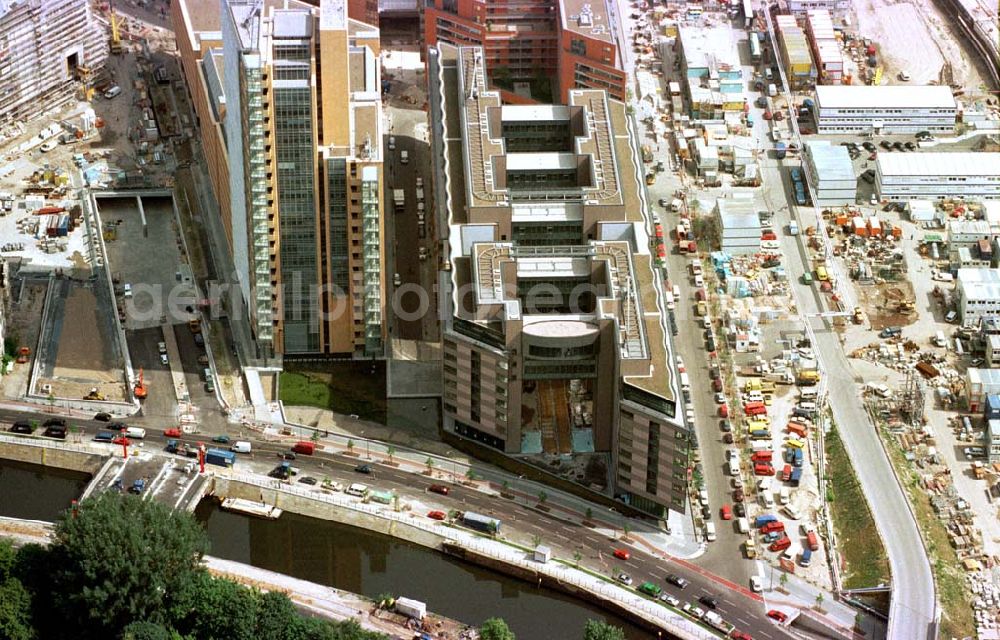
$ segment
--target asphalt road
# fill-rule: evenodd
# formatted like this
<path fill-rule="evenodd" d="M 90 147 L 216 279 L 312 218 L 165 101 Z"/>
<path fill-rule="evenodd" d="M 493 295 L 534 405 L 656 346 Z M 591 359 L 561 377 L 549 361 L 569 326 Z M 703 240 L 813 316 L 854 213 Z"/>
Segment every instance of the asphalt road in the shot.
<path fill-rule="evenodd" d="M 608 576 L 618 570 L 628 573 L 636 586 L 647 580 L 656 583 L 683 602 L 689 601 L 696 605 L 699 596 L 713 595 L 720 601 L 718 611 L 722 617 L 756 639 L 763 638 L 768 640 L 793 637 L 765 616 L 761 602 L 735 590 L 730 590 L 682 562 L 658 558 L 636 547 L 629 547 L 630 557 L 627 561 L 617 560 L 610 554 L 623 543 L 584 526 L 506 499 L 496 498 L 464 486 L 372 462 L 374 473 L 366 476 L 353 470 L 357 465 L 367 463 L 363 450 L 357 456 L 327 453 L 299 457 L 293 463 L 300 471 L 299 477 L 312 476 L 320 480 L 326 477 L 343 483 L 360 482 L 382 489 L 390 489 L 398 493 L 404 501 L 417 501 L 429 510 L 470 510 L 490 515 L 503 521 L 509 536 L 526 540 L 537 535 L 560 556 L 571 557 L 575 550 L 582 555 L 581 564 Z M 275 467 L 281 463 L 278 453 L 287 450 L 287 445 L 254 441 L 254 462 L 273 460 Z M 143 448 L 160 451 L 168 440 L 162 434 L 163 424 L 156 427 L 139 419 L 128 421 L 135 426 L 141 424 L 148 429 Z M 0 422 L 8 424 L 18 420 L 45 420 L 49 415 L 0 409 Z M 98 429 L 107 428 L 107 423 L 90 420 L 71 419 L 68 423 L 85 428 L 84 440 L 89 440 Z M 691 584 L 684 591 L 669 585 L 664 581 L 667 573 L 674 573 L 689 580 Z M 446 484 L 451 489 L 447 497 L 431 493 L 426 490 L 432 484 Z M 203 436 L 183 438 L 190 442 L 205 441 Z"/>
<path fill-rule="evenodd" d="M 862 404 L 856 380 L 837 335 L 828 320 L 810 319 L 816 342 L 814 347 L 827 379 L 829 403 L 850 460 L 870 506 L 888 555 L 892 579 L 891 605 L 888 632 L 889 639 L 917 640 L 936 637 L 934 619 L 936 604 L 934 580 L 923 544 L 907 499 L 898 483 L 879 436 Z M 789 277 L 794 279 L 799 310 L 805 314 L 826 311 L 815 290 L 804 291 L 800 279 L 803 272 L 809 268 L 808 255 L 801 238 L 781 234 Z M 764 161 L 762 169 L 764 183 L 770 189 L 780 187 L 792 210 L 788 213 L 799 216 L 800 228 L 811 223 L 814 209 L 798 210 L 784 186 L 780 165 L 785 162 Z M 772 51 L 776 42 L 770 14 L 766 15 Z M 784 88 L 789 86 L 783 69 L 778 68 Z M 817 232 L 823 235 L 825 230 L 817 227 Z M 801 148 L 802 140 L 797 136 L 796 140 Z"/>

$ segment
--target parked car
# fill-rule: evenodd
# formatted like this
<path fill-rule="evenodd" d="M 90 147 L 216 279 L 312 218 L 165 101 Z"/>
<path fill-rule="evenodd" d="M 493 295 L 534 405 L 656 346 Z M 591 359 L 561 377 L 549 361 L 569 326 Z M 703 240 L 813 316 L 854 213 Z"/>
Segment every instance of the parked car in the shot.
<path fill-rule="evenodd" d="M 24 434 L 30 434 L 34 432 L 35 428 L 31 423 L 24 421 L 17 421 L 10 427 L 9 431 L 13 433 Z"/>
<path fill-rule="evenodd" d="M 720 514 L 722 520 L 731 520 L 733 516 L 732 509 L 729 504 L 725 504 L 721 507 Z"/>
<path fill-rule="evenodd" d="M 106 422 L 110 422 L 112 418 L 111 414 L 104 412 L 100 412 L 95 414 L 93 419 L 96 421 Z"/>
<path fill-rule="evenodd" d="M 431 519 L 440 521 L 444 521 L 447 517 L 445 512 L 438 510 L 433 510 L 427 513 L 427 517 L 431 518 Z"/>
<path fill-rule="evenodd" d="M 679 599 L 667 593 L 662 593 L 659 598 L 661 601 L 666 603 L 674 607 L 679 607 L 680 603 Z"/>
<path fill-rule="evenodd" d="M 733 511 L 737 517 L 746 517 L 746 505 L 742 502 L 736 502 L 733 506 Z"/>
<path fill-rule="evenodd" d="M 370 475 L 374 472 L 370 464 L 363 464 L 355 467 L 354 470 L 356 472 L 368 475 Z"/>
<path fill-rule="evenodd" d="M 164 437 L 171 438 L 179 438 L 183 435 L 179 428 L 168 428 L 163 431 Z"/>
<path fill-rule="evenodd" d="M 313 486 L 317 484 L 317 480 L 313 477 L 309 476 L 304 476 L 298 480 L 299 483 L 308 485 Z"/>
<path fill-rule="evenodd" d="M 229 444 L 230 440 L 229 436 L 225 435 L 220 435 L 212 438 L 212 442 L 216 443 L 225 444 Z"/>
<path fill-rule="evenodd" d="M 631 585 L 633 582 L 632 578 L 627 574 L 623 573 L 619 573 L 616 577 L 617 581 L 625 585 Z"/>

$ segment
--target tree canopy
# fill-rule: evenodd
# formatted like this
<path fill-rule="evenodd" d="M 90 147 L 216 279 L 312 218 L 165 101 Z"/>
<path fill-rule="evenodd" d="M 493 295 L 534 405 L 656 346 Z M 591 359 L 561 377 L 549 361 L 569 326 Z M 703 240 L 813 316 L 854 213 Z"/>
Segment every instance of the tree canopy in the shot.
<path fill-rule="evenodd" d="M 588 620 L 584 630 L 584 640 L 626 640 L 623 629 L 611 625 L 605 622 L 596 620 Z"/>
<path fill-rule="evenodd" d="M 0 638 L 7 640 L 251 640 L 384 640 L 384 635 L 364 630 L 353 620 L 338 622 L 302 616 L 284 594 L 261 592 L 209 574 L 200 563 L 208 548 L 207 535 L 190 514 L 174 512 L 163 505 L 134 496 L 105 493 L 82 502 L 75 517 L 68 516 L 59 522 L 51 546 L 27 545 L 15 551 L 9 542 L 0 540 Z"/>

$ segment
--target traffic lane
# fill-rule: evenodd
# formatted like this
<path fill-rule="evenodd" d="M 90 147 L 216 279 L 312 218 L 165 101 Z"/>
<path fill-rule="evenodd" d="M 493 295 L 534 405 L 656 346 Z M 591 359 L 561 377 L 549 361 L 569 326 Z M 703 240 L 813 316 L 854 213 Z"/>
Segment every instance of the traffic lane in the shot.
<path fill-rule="evenodd" d="M 587 551 L 600 560 L 610 578 L 615 568 L 630 574 L 636 584 L 649 581 L 665 585 L 665 575 L 675 573 L 689 580 L 690 584 L 686 590 L 673 589 L 678 596 L 690 596 L 694 605 L 700 596 L 710 595 L 719 599 L 721 605 L 716 609 L 727 621 L 738 615 L 747 623 L 740 628 L 749 631 L 771 630 L 774 626 L 766 617 L 758 600 L 741 592 L 729 589 L 698 572 L 670 559 L 664 560 L 653 556 L 638 548 L 630 549 L 630 559 L 625 561 L 612 557 L 617 540 L 593 534 L 579 535 L 585 531 L 594 531 L 581 525 L 571 525 L 559 520 L 552 520 L 540 512 L 506 500 L 493 498 L 473 489 L 431 479 L 362 459 L 331 454 L 319 454 L 311 456 L 299 456 L 294 463 L 304 475 L 308 475 L 307 469 L 319 462 L 336 465 L 322 467 L 313 473 L 329 475 L 339 481 L 397 485 L 383 488 L 393 488 L 401 495 L 436 501 L 439 509 L 472 510 L 517 523 L 518 530 L 537 531 L 544 539 L 551 540 L 554 534 L 568 542 L 569 548 Z M 434 484 L 443 484 L 449 487 L 449 495 L 431 494 L 427 489 Z M 370 464 L 374 471 L 369 475 L 353 471 L 359 464 Z M 276 457 L 285 449 L 271 444 L 261 447 Z"/>
<path fill-rule="evenodd" d="M 470 488 L 438 481 L 352 456 L 325 453 L 311 456 L 300 456 L 293 462 L 301 471 L 301 475 L 326 476 L 347 483 L 357 481 L 372 484 L 377 481 L 396 485 L 395 489 L 408 494 L 418 489 L 422 497 L 444 502 L 441 508 L 448 509 L 447 502 L 481 512 L 503 519 L 518 521 L 521 526 L 528 524 L 548 536 L 557 530 L 572 546 L 594 553 L 599 559 L 611 555 L 616 540 L 601 536 L 580 525 L 569 525 L 561 521 L 550 522 L 548 517 L 532 509 L 501 499 L 494 499 Z M 639 549 L 632 549 L 630 560 L 625 563 L 639 583 L 648 580 L 660 583 L 667 573 L 675 573 L 689 580 L 695 596 L 707 594 L 719 595 L 725 591 L 721 586 L 701 574 L 671 560 L 658 559 Z M 758 602 L 737 592 L 730 592 L 724 600 L 727 612 L 730 605 L 752 621 L 762 616 L 750 612 L 760 607 Z M 281 463 L 278 454 L 287 451 L 287 447 L 269 443 L 255 443 L 255 453 L 274 456 L 275 466 Z M 142 442 L 143 448 L 165 447 L 167 439 L 160 430 L 150 429 Z M 38 419 L 42 417 L 35 413 L 1 410 L 0 419 L 11 422 L 23 419 Z M 90 420 L 73 420 L 73 424 L 84 426 L 92 434 L 99 428 L 107 428 L 107 423 Z M 433 484 L 447 484 L 450 496 L 430 495 L 427 489 Z M 371 464 L 375 472 L 370 475 L 358 473 L 353 469 L 361 464 Z M 180 439 L 190 443 L 205 442 L 204 438 L 187 435 Z M 263 460 L 258 454 L 254 459 Z"/>
<path fill-rule="evenodd" d="M 167 365 L 163 365 L 160 359 L 158 345 L 163 339 L 163 333 L 159 326 L 136 330 L 131 330 L 126 333 L 130 357 L 137 381 L 141 370 L 144 384 L 147 388 L 147 398 L 142 401 L 143 415 L 164 419 L 173 419 L 177 410 L 176 396 L 173 392 L 170 372 Z"/>
<path fill-rule="evenodd" d="M 393 212 L 394 237 L 392 245 L 394 249 L 394 273 L 399 275 L 401 284 L 421 285 L 421 276 L 418 257 L 418 248 L 421 242 L 417 217 L 416 190 L 416 182 L 418 161 L 415 151 L 415 142 L 410 136 L 394 136 L 396 150 L 387 152 L 390 175 L 389 184 L 395 189 L 403 189 L 405 193 L 405 207 L 402 213 Z M 420 308 L 420 296 L 417 292 L 406 291 L 402 296 L 393 296 L 394 301 L 406 315 L 396 317 L 398 333 L 401 338 L 411 340 L 418 340 L 422 338 L 422 318 L 413 318 L 414 312 Z M 406 165 L 401 162 L 401 154 L 404 150 L 409 154 L 409 161 Z M 393 284 L 393 291 L 399 288 Z M 425 192 L 428 187 L 425 180 Z"/>

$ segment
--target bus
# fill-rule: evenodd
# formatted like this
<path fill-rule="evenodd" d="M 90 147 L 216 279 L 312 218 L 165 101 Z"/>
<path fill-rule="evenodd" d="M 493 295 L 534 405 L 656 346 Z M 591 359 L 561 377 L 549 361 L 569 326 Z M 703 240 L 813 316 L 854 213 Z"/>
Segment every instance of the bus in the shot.
<path fill-rule="evenodd" d="M 760 41 L 756 36 L 756 32 L 753 32 L 749 40 L 750 55 L 752 63 L 760 63 L 762 59 L 762 53 Z"/>
<path fill-rule="evenodd" d="M 467 511 L 462 516 L 462 520 L 463 524 L 473 529 L 487 533 L 494 534 L 499 533 L 501 524 L 499 520 L 486 516 L 472 512 Z"/>

